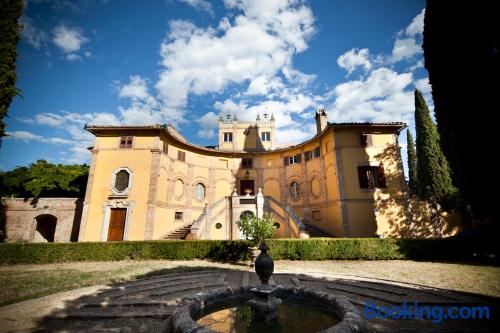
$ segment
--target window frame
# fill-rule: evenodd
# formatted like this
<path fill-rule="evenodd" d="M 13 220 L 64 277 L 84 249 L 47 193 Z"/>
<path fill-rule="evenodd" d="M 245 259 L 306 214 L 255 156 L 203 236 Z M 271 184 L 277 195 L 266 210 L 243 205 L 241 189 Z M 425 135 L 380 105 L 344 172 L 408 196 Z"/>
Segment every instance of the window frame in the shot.
<path fill-rule="evenodd" d="M 132 136 L 120 136 L 119 145 L 119 149 L 129 149 L 133 148 L 134 137 Z"/>
<path fill-rule="evenodd" d="M 359 185 L 361 189 L 366 190 L 387 189 L 387 180 L 385 176 L 384 168 L 382 164 L 379 165 L 364 165 L 358 166 L 358 179 Z"/>
<path fill-rule="evenodd" d="M 261 141 L 264 142 L 270 142 L 271 140 L 271 132 L 261 132 Z"/>
<path fill-rule="evenodd" d="M 300 154 L 298 154 L 296 155 L 290 156 L 288 157 L 289 161 L 289 165 L 297 164 L 301 163 L 301 159 Z"/>
<path fill-rule="evenodd" d="M 184 162 L 185 162 L 186 155 L 185 151 L 179 150 L 178 149 L 177 160 Z"/>
<path fill-rule="evenodd" d="M 241 163 L 241 168 L 244 169 L 252 169 L 253 167 L 253 158 L 242 158 Z"/>
<path fill-rule="evenodd" d="M 371 133 L 360 133 L 360 145 L 363 147 L 372 147 L 373 145 L 373 134 Z"/>
<path fill-rule="evenodd" d="M 176 221 L 180 221 L 184 220 L 183 212 L 181 211 L 175 211 L 174 214 L 174 220 Z"/>
<path fill-rule="evenodd" d="M 291 182 L 289 186 L 289 194 L 291 199 L 295 201 L 299 200 L 301 195 L 300 184 L 298 181 L 295 180 Z"/>
<path fill-rule="evenodd" d="M 223 142 L 233 142 L 233 133 L 231 132 L 223 132 Z"/>
<path fill-rule="evenodd" d="M 198 182 L 194 185 L 193 190 L 193 195 L 194 199 L 198 201 L 198 202 L 202 202 L 206 199 L 207 195 L 207 187 L 204 183 L 200 182 Z M 204 189 L 203 196 L 201 199 L 197 197 L 197 189 L 200 184 L 203 188 Z"/>
<path fill-rule="evenodd" d="M 111 188 L 112 196 L 128 196 L 129 193 L 132 187 L 133 175 L 133 174 L 132 170 L 127 167 L 121 167 L 116 169 L 115 169 L 112 174 L 110 188 Z M 116 188 L 116 180 L 117 174 L 122 171 L 126 171 L 129 175 L 128 186 L 122 191 L 121 191 Z"/>

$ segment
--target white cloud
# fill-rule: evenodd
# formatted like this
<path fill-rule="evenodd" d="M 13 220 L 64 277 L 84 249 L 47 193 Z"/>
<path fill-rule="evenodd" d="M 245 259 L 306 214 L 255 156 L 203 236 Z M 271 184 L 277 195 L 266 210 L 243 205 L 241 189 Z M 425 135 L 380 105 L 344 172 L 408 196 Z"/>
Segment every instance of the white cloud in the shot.
<path fill-rule="evenodd" d="M 59 145 L 62 144 L 73 144 L 73 141 L 60 138 L 56 137 L 50 137 L 46 138 L 42 136 L 38 135 L 35 134 L 28 131 L 15 131 L 11 132 L 7 132 L 7 138 L 12 139 L 21 140 L 25 142 L 35 141 L 40 142 Z"/>
<path fill-rule="evenodd" d="M 150 95 L 147 90 L 147 85 L 146 80 L 139 76 L 135 75 L 130 77 L 130 83 L 124 85 L 120 88 L 119 95 L 120 99 L 125 97 L 135 99 L 142 99 L 146 98 Z"/>
<path fill-rule="evenodd" d="M 197 135 L 202 138 L 211 139 L 215 137 L 215 129 L 218 125 L 218 121 L 219 117 L 214 113 L 213 112 L 209 112 L 204 115 L 195 121 L 199 124 L 201 129 L 198 131 Z"/>
<path fill-rule="evenodd" d="M 421 78 L 423 79 L 416 80 L 414 84 L 416 89 L 421 90 L 419 91 L 423 94 L 429 94 L 431 91 L 431 87 L 428 78 Z"/>
<path fill-rule="evenodd" d="M 268 95 L 270 91 L 275 90 L 282 89 L 284 86 L 280 79 L 277 77 L 270 77 L 266 75 L 261 75 L 251 81 L 245 94 L 252 95 Z"/>
<path fill-rule="evenodd" d="M 314 32 L 314 18 L 310 9 L 298 1 L 225 1 L 227 8 L 243 11 L 231 21 L 227 18 L 223 18 L 217 27 L 200 28 L 188 21 L 178 20 L 170 22 L 170 32 L 161 46 L 162 65 L 166 68 L 161 72 L 159 80 L 155 86 L 159 92 L 163 110 L 181 116 L 191 94 L 198 95 L 221 92 L 229 85 L 234 83 L 238 84 L 249 82 L 248 93 L 252 95 L 261 94 L 280 87 L 280 79 L 275 77 L 285 68 L 290 66 L 293 55 L 306 49 L 308 40 Z"/>
<path fill-rule="evenodd" d="M 414 55 L 419 54 L 424 52 L 421 46 L 417 44 L 416 40 L 411 37 L 410 38 L 396 39 L 392 53 L 392 55 L 390 58 L 390 62 L 395 63 L 405 59 L 411 59 Z"/>
<path fill-rule="evenodd" d="M 335 87 L 333 91 L 335 101 L 329 108 L 329 120 L 337 122 L 344 122 L 367 121 L 376 122 L 399 121 L 409 121 L 413 115 L 414 105 L 413 92 L 407 89 L 412 82 L 413 78 L 411 73 L 399 73 L 387 68 L 380 68 L 375 70 L 365 79 L 355 80 L 340 84 Z"/>
<path fill-rule="evenodd" d="M 414 17 L 411 23 L 406 27 L 405 31 L 406 35 L 411 36 L 413 36 L 419 34 L 421 35 L 423 32 L 424 21 L 425 9 L 422 9 L 422 10 L 418 15 Z"/>
<path fill-rule="evenodd" d="M 360 50 L 358 49 L 352 49 L 338 57 L 337 64 L 348 72 L 348 76 L 355 70 L 359 67 L 363 67 L 366 72 L 372 68 L 372 63 L 371 65 L 369 50 L 365 48 Z"/>
<path fill-rule="evenodd" d="M 119 90 L 119 98 L 128 98 L 131 100 L 131 104 L 127 107 L 119 107 L 122 122 L 131 125 L 138 125 L 160 123 L 164 122 L 165 113 L 170 111 L 163 110 L 162 112 L 161 106 L 153 96 L 148 93 L 147 80 L 137 75 L 130 77 L 130 82 L 122 86 Z M 178 121 L 173 120 L 174 123 L 178 123 Z"/>
<path fill-rule="evenodd" d="M 79 51 L 84 43 L 88 42 L 88 39 L 81 33 L 81 29 L 77 28 L 66 27 L 65 25 L 61 24 L 54 29 L 53 34 L 54 35 L 52 40 L 56 46 L 58 46 L 63 52 L 68 53 L 73 53 Z"/>
<path fill-rule="evenodd" d="M 178 0 L 190 6 L 199 11 L 204 11 L 208 13 L 212 16 L 214 15 L 213 8 L 212 10 L 212 6 L 208 1 L 202 0 Z"/>
<path fill-rule="evenodd" d="M 67 54 L 66 57 L 67 60 L 72 61 L 80 60 L 82 59 L 80 55 L 73 53 L 69 53 L 71 54 Z"/>
<path fill-rule="evenodd" d="M 23 28 L 21 34 L 24 39 L 31 45 L 38 50 L 42 46 L 46 44 L 48 37 L 46 33 L 42 30 L 36 27 L 32 19 L 25 15 L 21 17 L 20 22 Z"/>

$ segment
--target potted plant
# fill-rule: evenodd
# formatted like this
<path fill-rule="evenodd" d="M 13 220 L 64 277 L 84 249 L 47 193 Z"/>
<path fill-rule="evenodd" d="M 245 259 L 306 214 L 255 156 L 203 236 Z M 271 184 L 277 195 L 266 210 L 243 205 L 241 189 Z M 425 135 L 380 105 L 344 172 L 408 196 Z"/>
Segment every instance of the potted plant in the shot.
<path fill-rule="evenodd" d="M 251 241 L 252 245 L 249 249 L 252 259 L 251 266 L 256 265 L 256 273 L 260 275 L 258 271 L 264 268 L 262 267 L 258 267 L 257 263 L 262 261 L 267 262 L 270 258 L 267 252 L 268 248 L 265 243 L 265 239 L 272 238 L 275 234 L 276 230 L 272 216 L 272 214 L 266 214 L 261 218 L 257 218 L 256 216 L 248 214 L 241 217 L 240 221 L 237 221 L 237 225 L 241 232 L 244 238 Z M 260 250 L 260 255 L 258 251 L 258 250 Z M 274 267 L 273 263 L 271 267 Z"/>

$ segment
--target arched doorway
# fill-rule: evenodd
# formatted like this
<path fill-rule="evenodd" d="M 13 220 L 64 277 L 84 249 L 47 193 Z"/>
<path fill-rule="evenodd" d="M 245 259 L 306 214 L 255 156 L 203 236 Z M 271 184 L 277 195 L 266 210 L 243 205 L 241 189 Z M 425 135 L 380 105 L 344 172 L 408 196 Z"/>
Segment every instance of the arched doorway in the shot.
<path fill-rule="evenodd" d="M 35 233 L 33 241 L 36 242 L 54 242 L 55 231 L 57 223 L 57 219 L 55 216 L 48 214 L 38 215 L 35 219 L 36 221 L 36 226 Z"/>

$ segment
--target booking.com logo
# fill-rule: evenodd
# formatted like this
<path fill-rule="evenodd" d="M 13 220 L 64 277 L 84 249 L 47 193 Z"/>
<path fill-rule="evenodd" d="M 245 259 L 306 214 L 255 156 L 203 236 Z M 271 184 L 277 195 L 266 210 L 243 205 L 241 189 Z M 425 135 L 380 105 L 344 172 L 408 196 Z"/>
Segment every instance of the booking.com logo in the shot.
<path fill-rule="evenodd" d="M 390 307 L 381 306 L 367 301 L 365 304 L 365 316 L 366 320 L 374 318 L 407 319 L 432 319 L 432 323 L 440 323 L 447 319 L 490 319 L 490 308 L 487 306 L 452 306 L 445 308 L 442 306 L 432 306 L 422 305 L 417 302 L 410 303 L 404 302 L 401 305 Z"/>

